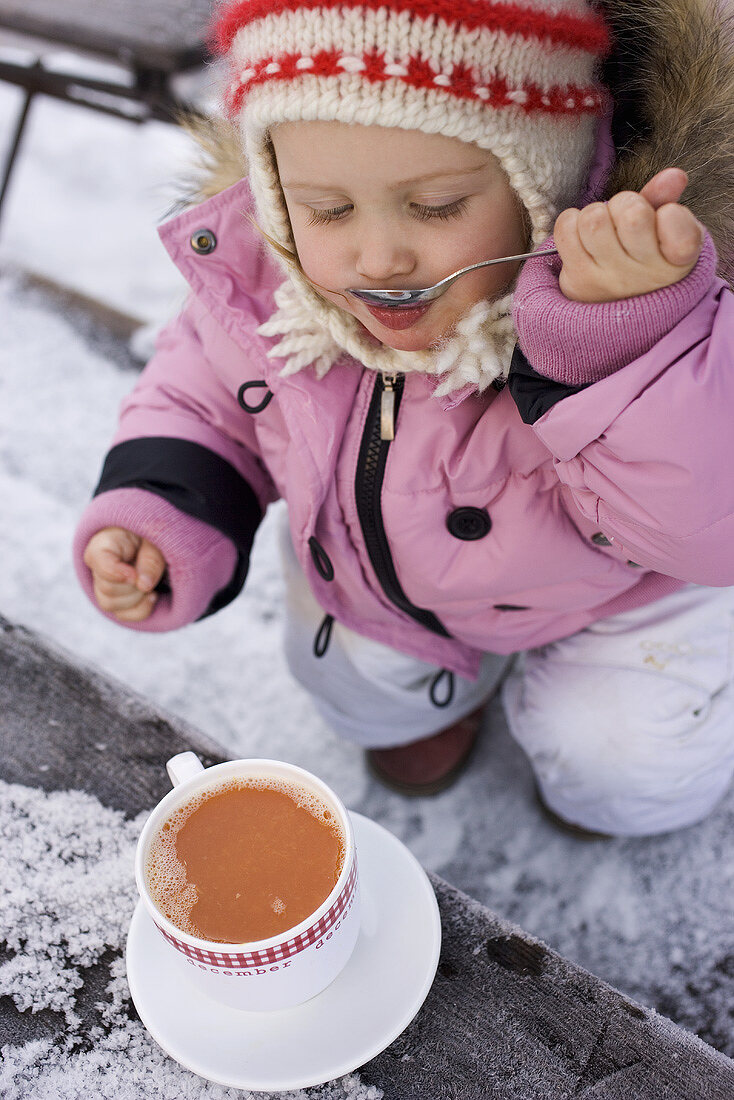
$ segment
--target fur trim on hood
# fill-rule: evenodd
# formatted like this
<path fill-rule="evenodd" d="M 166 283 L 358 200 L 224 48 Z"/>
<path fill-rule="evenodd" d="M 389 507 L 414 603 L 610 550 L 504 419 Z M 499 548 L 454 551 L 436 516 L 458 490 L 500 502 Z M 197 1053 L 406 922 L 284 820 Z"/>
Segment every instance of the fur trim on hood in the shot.
<path fill-rule="evenodd" d="M 607 199 L 622 190 L 639 191 L 650 178 L 668 165 L 685 169 L 690 180 L 681 200 L 709 230 L 719 254 L 720 275 L 734 282 L 734 12 L 728 0 L 601 0 L 600 5 L 615 38 L 615 49 L 605 66 L 603 78 L 616 101 L 612 127 L 618 158 L 601 199 Z"/>

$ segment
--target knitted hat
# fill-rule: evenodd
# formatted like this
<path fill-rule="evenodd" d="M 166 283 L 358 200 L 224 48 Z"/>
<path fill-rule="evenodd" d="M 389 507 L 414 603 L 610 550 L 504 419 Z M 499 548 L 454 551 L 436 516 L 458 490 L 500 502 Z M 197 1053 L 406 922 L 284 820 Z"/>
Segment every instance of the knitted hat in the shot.
<path fill-rule="evenodd" d="M 457 138 L 493 153 L 528 214 L 535 246 L 547 237 L 558 212 L 577 198 L 593 153 L 596 120 L 605 108 L 605 93 L 597 78 L 598 63 L 609 47 L 609 35 L 600 15 L 587 0 L 235 0 L 222 6 L 212 33 L 217 51 L 229 59 L 230 77 L 225 106 L 241 128 L 260 228 L 291 252 L 296 251 L 269 139 L 270 129 L 280 122 L 316 120 L 410 129 Z M 284 336 L 274 353 L 286 358 L 289 373 L 311 363 L 323 374 L 344 349 L 375 369 L 453 372 L 448 390 L 473 380 L 483 388 L 493 376 L 506 373 L 515 337 L 510 318 L 511 295 L 493 303 L 480 303 L 465 320 L 483 363 L 458 363 L 466 351 L 448 344 L 437 354 L 396 352 L 367 341 L 357 320 L 323 299 L 299 271 L 287 266 L 288 279 L 277 298 L 279 313 L 263 331 Z M 494 329 L 492 348 L 477 346 L 484 343 Z"/>

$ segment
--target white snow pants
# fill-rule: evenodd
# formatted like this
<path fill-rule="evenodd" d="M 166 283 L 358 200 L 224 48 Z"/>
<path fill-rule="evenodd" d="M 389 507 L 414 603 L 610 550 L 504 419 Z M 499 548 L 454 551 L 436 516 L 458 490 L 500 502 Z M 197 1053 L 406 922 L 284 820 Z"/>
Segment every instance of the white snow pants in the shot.
<path fill-rule="evenodd" d="M 520 654 L 501 687 L 510 733 L 527 754 L 546 804 L 563 818 L 592 830 L 620 835 L 651 835 L 690 825 L 705 817 L 725 792 L 734 773 L 734 588 L 709 588 L 691 585 L 650 605 L 598 621 L 575 635 Z M 337 733 L 366 747 L 387 747 L 429 736 L 475 709 L 493 695 L 512 659 L 486 653 L 477 683 L 454 677 L 454 697 L 446 707 L 437 707 L 430 697 L 431 684 L 439 678 L 434 695 L 441 695 L 440 669 L 363 637 L 334 621 L 326 654 L 315 657 L 312 644 L 324 617 L 300 569 L 286 528 L 282 540 L 286 585 L 286 654 L 293 676 L 310 692 L 317 710 Z"/>

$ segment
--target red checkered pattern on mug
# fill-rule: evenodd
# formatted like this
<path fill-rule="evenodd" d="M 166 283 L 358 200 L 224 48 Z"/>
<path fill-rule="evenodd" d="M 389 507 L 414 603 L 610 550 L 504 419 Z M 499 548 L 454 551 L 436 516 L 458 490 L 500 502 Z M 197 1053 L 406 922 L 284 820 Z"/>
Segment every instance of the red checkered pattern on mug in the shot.
<path fill-rule="evenodd" d="M 212 951 L 190 945 L 176 938 L 156 924 L 159 931 L 168 943 L 194 961 L 210 966 L 232 969 L 244 969 L 275 964 L 293 957 L 322 938 L 336 923 L 349 907 L 355 893 L 357 882 L 357 863 L 354 859 L 349 876 L 341 892 L 332 906 L 321 919 L 296 937 L 264 950 L 247 953 L 231 953 Z"/>

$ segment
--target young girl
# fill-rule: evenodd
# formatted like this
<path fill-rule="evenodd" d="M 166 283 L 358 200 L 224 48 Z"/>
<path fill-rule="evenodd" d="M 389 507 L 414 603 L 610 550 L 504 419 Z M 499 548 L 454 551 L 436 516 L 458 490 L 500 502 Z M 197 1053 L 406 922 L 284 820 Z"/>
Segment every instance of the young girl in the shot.
<path fill-rule="evenodd" d="M 480 709 L 501 681 L 510 730 L 530 758 L 544 806 L 573 826 L 623 835 L 668 831 L 702 819 L 722 796 L 734 770 L 734 477 L 734 297 L 720 273 L 730 255 L 734 77 L 726 30 L 715 5 L 699 0 L 429 0 L 238 0 L 219 9 L 216 45 L 229 60 L 228 114 L 238 147 L 222 146 L 218 175 L 237 162 L 233 184 L 163 226 L 162 239 L 193 291 L 185 310 L 161 335 L 156 354 L 122 409 L 119 430 L 75 542 L 80 579 L 103 613 L 135 630 L 170 630 L 222 608 L 243 586 L 254 533 L 269 501 L 285 498 L 290 522 L 283 536 L 289 662 L 328 723 L 367 748 L 371 766 L 385 781 L 410 794 L 438 791 L 456 776 L 477 737 Z M 365 305 L 350 290 L 429 287 L 460 267 L 542 246 L 560 255 L 481 268 L 460 278 L 433 304 L 393 311 Z"/>

